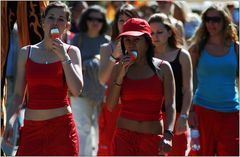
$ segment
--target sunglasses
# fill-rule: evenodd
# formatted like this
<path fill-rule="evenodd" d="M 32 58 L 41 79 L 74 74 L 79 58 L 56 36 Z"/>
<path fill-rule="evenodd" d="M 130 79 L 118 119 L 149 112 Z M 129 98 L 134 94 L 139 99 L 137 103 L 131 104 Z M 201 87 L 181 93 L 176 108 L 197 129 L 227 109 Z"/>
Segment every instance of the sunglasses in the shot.
<path fill-rule="evenodd" d="M 91 21 L 96 21 L 100 23 L 103 23 L 104 21 L 105 20 L 101 18 L 89 17 L 88 16 L 87 20 L 93 22 Z"/>
<path fill-rule="evenodd" d="M 211 21 L 214 23 L 220 23 L 222 19 L 220 18 L 222 17 L 217 16 L 213 16 L 211 17 L 207 16 L 206 15 L 205 20 L 207 23 Z"/>

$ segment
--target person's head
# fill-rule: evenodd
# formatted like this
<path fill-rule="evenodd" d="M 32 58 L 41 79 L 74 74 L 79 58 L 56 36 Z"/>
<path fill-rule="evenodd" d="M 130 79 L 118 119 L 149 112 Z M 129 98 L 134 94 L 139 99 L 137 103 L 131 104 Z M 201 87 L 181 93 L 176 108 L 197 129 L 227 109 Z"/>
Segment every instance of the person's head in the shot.
<path fill-rule="evenodd" d="M 173 11 L 173 7 L 172 3 L 173 5 L 173 0 L 159 0 L 161 1 L 157 1 L 157 2 L 159 9 L 160 13 L 165 13 L 167 15 L 172 15 Z"/>
<path fill-rule="evenodd" d="M 152 62 L 152 59 L 154 51 L 152 42 L 151 37 L 151 30 L 149 25 L 147 21 L 143 19 L 139 18 L 130 18 L 124 23 L 122 33 L 117 37 L 120 38 L 121 38 L 121 46 L 123 54 L 124 55 L 128 54 L 129 53 L 134 50 L 138 52 L 138 56 L 143 58 L 145 57 L 146 58 L 148 63 L 153 70 L 155 69 Z"/>
<path fill-rule="evenodd" d="M 76 23 L 78 21 L 83 10 L 87 8 L 88 6 L 88 4 L 84 1 L 70 1 L 69 3 L 69 7 L 71 11 L 72 15 L 72 21 L 73 19 Z"/>
<path fill-rule="evenodd" d="M 44 32 L 44 36 L 50 37 L 50 30 L 57 27 L 59 29 L 60 35 L 64 34 L 67 29 L 69 28 L 70 24 L 71 17 L 71 13 L 67 5 L 66 4 L 59 1 L 54 2 L 50 3 L 49 4 L 46 8 L 42 14 L 42 25 Z"/>
<path fill-rule="evenodd" d="M 81 16 L 80 22 L 79 24 L 79 28 L 80 32 L 84 32 L 93 31 L 99 32 L 99 36 L 100 35 L 104 34 L 107 30 L 108 25 L 106 19 L 106 13 L 104 9 L 100 6 L 98 5 L 95 5 L 91 6 L 85 10 L 83 12 Z"/>
<path fill-rule="evenodd" d="M 223 39 L 225 39 L 225 41 L 238 41 L 237 32 L 235 28 L 230 15 L 228 11 L 222 7 L 218 5 L 213 5 L 208 8 L 202 13 L 202 22 L 197 30 L 195 34 L 191 40 L 194 43 L 200 45 L 200 50 L 203 48 L 210 36 L 217 36 Z"/>
<path fill-rule="evenodd" d="M 180 46 L 179 39 L 177 39 L 176 30 L 171 23 L 169 19 L 165 14 L 161 13 L 158 13 L 151 15 L 148 21 L 148 22 L 151 28 L 152 34 L 151 32 L 153 43 L 156 47 L 164 45 L 167 45 L 172 48 L 179 48 Z"/>
<path fill-rule="evenodd" d="M 127 4 L 123 4 L 119 9 L 115 15 L 115 16 L 112 26 L 112 34 L 111 39 L 114 41 L 119 34 L 120 33 L 122 32 L 122 28 L 124 23 L 130 18 L 135 18 L 139 17 L 139 16 L 136 9 L 133 5 L 129 4 L 125 3 Z"/>
<path fill-rule="evenodd" d="M 158 5 L 156 1 L 148 1 L 148 2 L 140 7 L 139 10 L 141 17 L 147 20 L 152 14 L 159 12 L 159 10 Z"/>
<path fill-rule="evenodd" d="M 175 0 L 174 5 L 173 17 L 177 19 L 178 20 L 182 21 L 183 25 L 187 20 L 188 16 L 188 14 L 192 13 L 191 12 L 186 2 L 182 1 L 176 1 Z"/>

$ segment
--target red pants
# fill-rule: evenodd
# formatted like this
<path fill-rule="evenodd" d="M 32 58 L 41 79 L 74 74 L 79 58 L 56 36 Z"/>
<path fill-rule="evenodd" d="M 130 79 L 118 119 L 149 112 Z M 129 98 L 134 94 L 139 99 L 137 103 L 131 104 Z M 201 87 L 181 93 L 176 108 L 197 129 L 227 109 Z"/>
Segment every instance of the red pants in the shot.
<path fill-rule="evenodd" d="M 239 156 L 239 112 L 234 112 L 228 113 L 222 112 L 218 112 L 201 107 L 197 106 L 195 106 L 195 112 L 196 112 L 199 124 L 200 138 L 200 143 L 201 147 L 199 153 L 199 155 L 206 156 Z"/>
<path fill-rule="evenodd" d="M 75 125 L 72 114 L 67 114 L 62 116 L 47 120 L 42 121 L 38 121 L 24 120 L 24 125 L 20 132 L 20 141 L 18 150 L 16 155 L 19 156 L 71 156 L 75 156 L 79 155 L 79 141 Z"/>
<path fill-rule="evenodd" d="M 111 148 L 113 135 L 116 128 L 116 122 L 119 116 L 119 114 L 121 106 L 120 104 L 117 105 L 115 109 L 111 112 L 108 110 L 106 104 L 104 103 L 101 111 L 99 117 L 99 140 L 97 156 L 111 156 L 111 152 L 112 152 Z"/>
<path fill-rule="evenodd" d="M 186 131 L 186 132 L 180 135 L 175 135 L 174 133 L 174 135 L 172 139 L 172 150 L 169 154 L 168 152 L 168 156 L 185 156 L 185 155 L 187 149 L 188 143 L 188 131 Z M 164 123 L 165 124 L 166 119 L 166 115 L 167 114 L 163 113 L 163 117 Z M 180 114 L 178 113 L 177 112 L 176 119 L 177 121 L 177 117 L 178 118 Z M 175 132 L 175 130 L 173 131 Z"/>
<path fill-rule="evenodd" d="M 113 154 L 111 155 L 118 156 L 158 156 L 158 152 L 160 142 L 162 138 L 162 135 L 149 134 L 145 133 L 140 133 L 123 129 L 117 128 L 114 135 L 113 140 L 113 147 L 112 145 Z"/>

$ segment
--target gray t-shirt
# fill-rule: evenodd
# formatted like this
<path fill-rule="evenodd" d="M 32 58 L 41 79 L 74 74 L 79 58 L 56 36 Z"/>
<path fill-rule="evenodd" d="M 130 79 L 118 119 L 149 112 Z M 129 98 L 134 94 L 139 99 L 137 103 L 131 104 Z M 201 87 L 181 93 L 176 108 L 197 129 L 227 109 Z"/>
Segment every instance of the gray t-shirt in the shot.
<path fill-rule="evenodd" d="M 100 53 L 100 46 L 105 43 L 108 43 L 110 41 L 110 37 L 106 35 L 101 35 L 95 38 L 91 38 L 86 35 L 86 33 L 77 33 L 72 40 L 71 44 L 76 46 L 80 49 L 81 53 L 81 56 L 83 61 L 86 60 L 93 58 L 95 55 Z"/>
<path fill-rule="evenodd" d="M 81 34 L 76 34 L 71 43 L 71 44 L 76 46 L 80 49 L 82 60 L 83 78 L 84 84 L 83 91 L 81 95 L 81 96 L 89 98 L 97 102 L 97 104 L 100 104 L 103 99 L 105 88 L 99 82 L 98 76 L 99 70 L 99 69 L 100 60 L 94 56 L 100 53 L 100 46 L 105 43 L 107 43 L 110 41 L 110 37 L 106 35 L 102 35 L 98 37 L 94 38 L 90 38 L 84 33 L 79 33 Z"/>

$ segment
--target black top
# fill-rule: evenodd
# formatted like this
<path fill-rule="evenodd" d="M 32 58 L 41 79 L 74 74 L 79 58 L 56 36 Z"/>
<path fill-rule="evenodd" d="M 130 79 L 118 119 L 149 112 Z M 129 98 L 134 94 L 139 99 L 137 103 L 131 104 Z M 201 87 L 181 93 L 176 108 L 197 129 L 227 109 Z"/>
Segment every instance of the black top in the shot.
<path fill-rule="evenodd" d="M 176 96 L 176 109 L 177 113 L 180 113 L 181 111 L 183 99 L 182 86 L 183 88 L 182 77 L 182 67 L 179 61 L 179 55 L 180 57 L 181 48 L 178 52 L 177 56 L 175 60 L 171 62 L 169 62 L 172 68 L 175 80 L 176 94 L 175 92 Z M 165 112 L 165 105 L 163 105 L 162 111 Z"/>

